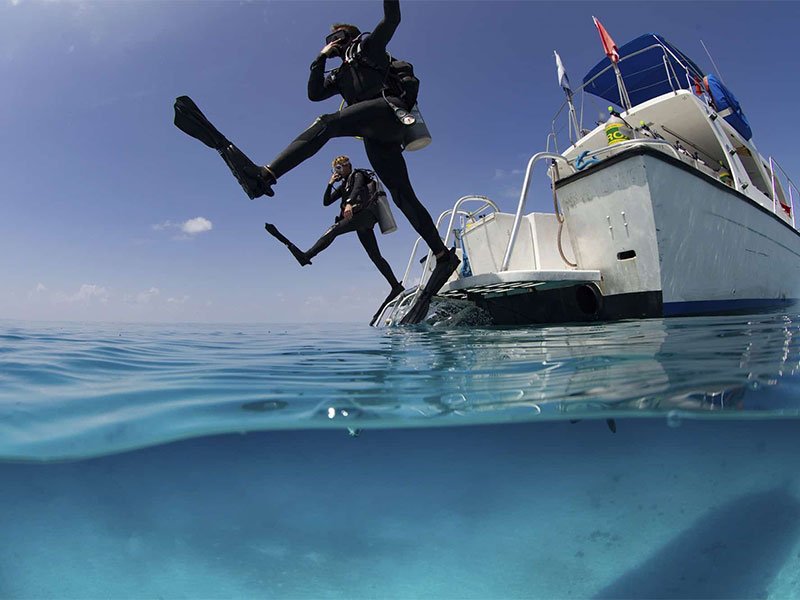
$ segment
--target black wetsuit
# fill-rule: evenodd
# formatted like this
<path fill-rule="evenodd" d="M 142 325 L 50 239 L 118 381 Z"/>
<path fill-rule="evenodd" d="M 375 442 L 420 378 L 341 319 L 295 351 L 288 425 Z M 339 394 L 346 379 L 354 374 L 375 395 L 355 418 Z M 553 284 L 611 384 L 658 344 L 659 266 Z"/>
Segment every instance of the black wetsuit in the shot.
<path fill-rule="evenodd" d="M 335 238 L 343 234 L 355 231 L 361 243 L 369 257 L 393 289 L 400 285 L 387 262 L 380 253 L 373 229 L 378 220 L 376 202 L 370 195 L 367 176 L 362 172 L 356 169 L 339 188 L 334 188 L 332 184 L 328 184 L 323 197 L 323 204 L 327 207 L 341 197 L 341 211 L 336 223 L 326 231 L 323 235 L 305 255 L 309 260 L 327 248 Z M 344 218 L 344 209 L 347 204 L 351 205 L 353 212 L 351 219 Z"/>
<path fill-rule="evenodd" d="M 362 53 L 368 63 L 358 60 L 346 62 L 325 77 L 326 55 L 320 54 L 312 63 L 308 86 L 308 98 L 313 101 L 322 101 L 340 93 L 349 106 L 337 112 L 320 116 L 312 125 L 292 142 L 268 167 L 276 177 L 280 177 L 320 150 L 333 137 L 362 136 L 367 155 L 372 167 L 389 191 L 395 203 L 415 229 L 433 251 L 438 254 L 446 249 L 430 215 L 417 197 L 411 185 L 402 152 L 402 142 L 405 126 L 398 121 L 392 109 L 382 95 L 389 58 L 385 49 L 400 21 L 399 0 L 384 0 L 384 17 L 371 33 L 360 37 Z M 408 103 L 390 94 L 389 99 L 394 105 L 410 109 Z"/>

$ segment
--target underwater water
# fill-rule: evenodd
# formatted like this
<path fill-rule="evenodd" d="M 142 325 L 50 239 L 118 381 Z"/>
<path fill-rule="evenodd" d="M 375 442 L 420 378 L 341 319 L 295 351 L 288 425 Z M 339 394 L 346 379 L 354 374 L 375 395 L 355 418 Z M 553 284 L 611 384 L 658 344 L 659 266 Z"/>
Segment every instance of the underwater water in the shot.
<path fill-rule="evenodd" d="M 5 598 L 794 598 L 800 592 L 800 314 L 762 314 L 509 329 L 486 327 L 372 329 L 354 325 L 286 326 L 134 325 L 0 322 L 0 597 Z"/>

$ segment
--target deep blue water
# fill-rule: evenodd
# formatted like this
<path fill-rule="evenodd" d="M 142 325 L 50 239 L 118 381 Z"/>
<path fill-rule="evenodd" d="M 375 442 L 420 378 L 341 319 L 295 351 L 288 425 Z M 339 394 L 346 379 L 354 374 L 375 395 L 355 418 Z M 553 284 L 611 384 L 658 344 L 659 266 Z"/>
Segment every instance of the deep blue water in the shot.
<path fill-rule="evenodd" d="M 623 322 L 614 324 L 505 329 L 464 327 L 374 330 L 360 326 L 260 326 L 51 324 L 0 322 L 0 598 L 418 598 L 785 598 L 800 597 L 800 352 L 800 317 L 794 313 Z"/>

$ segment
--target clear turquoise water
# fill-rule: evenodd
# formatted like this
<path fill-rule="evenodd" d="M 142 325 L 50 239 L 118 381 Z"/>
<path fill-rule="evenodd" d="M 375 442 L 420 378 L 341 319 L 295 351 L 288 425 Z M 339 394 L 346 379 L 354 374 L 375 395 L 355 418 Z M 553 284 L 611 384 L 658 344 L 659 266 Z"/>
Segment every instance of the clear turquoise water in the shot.
<path fill-rule="evenodd" d="M 359 326 L 262 326 L 41 324 L 0 321 L 0 597 L 309 598 L 800 597 L 800 420 L 798 314 L 752 315 L 516 329 L 462 327 L 374 330 Z M 605 424 L 614 417 L 616 434 Z"/>

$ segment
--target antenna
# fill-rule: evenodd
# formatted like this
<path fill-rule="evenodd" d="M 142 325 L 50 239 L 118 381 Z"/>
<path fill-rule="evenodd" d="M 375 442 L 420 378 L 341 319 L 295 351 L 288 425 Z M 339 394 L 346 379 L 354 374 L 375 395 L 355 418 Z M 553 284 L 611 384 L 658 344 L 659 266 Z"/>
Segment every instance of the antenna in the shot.
<path fill-rule="evenodd" d="M 721 72 L 703 41 L 701 39 L 700 42 L 703 47 L 715 70 L 721 79 L 722 83 L 726 85 L 724 79 Z"/>

